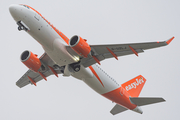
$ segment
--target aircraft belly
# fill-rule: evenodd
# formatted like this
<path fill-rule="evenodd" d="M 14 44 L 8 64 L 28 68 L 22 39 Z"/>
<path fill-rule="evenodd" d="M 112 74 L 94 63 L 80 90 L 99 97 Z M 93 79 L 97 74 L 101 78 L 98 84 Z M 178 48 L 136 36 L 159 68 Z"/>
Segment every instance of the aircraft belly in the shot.
<path fill-rule="evenodd" d="M 77 62 L 73 59 L 73 58 L 67 51 L 65 47 L 65 44 L 63 44 L 62 40 L 58 38 L 59 39 L 55 39 L 53 43 L 53 50 L 51 50 L 45 47 L 43 47 L 45 51 L 48 55 L 54 62 L 60 66 L 66 65 Z"/>
<path fill-rule="evenodd" d="M 96 65 L 92 65 L 92 67 L 94 70 L 93 72 L 89 69 L 91 68 L 85 68 L 90 70 L 87 70 L 87 72 L 90 72 L 94 75 L 91 77 L 86 77 L 86 76 L 83 78 L 82 78 L 85 83 L 94 90 L 100 94 L 103 94 L 111 91 L 116 89 L 120 87 L 118 83 L 113 79 L 109 76 Z M 94 73 L 93 73 L 95 70 L 96 74 Z M 97 77 L 98 74 L 98 79 Z"/>
<path fill-rule="evenodd" d="M 76 78 L 76 79 L 83 80 L 89 78 L 93 79 L 91 78 L 93 78 L 93 74 L 90 69 L 86 68 L 84 68 L 81 64 L 80 71 L 73 73 L 72 72 L 72 76 Z"/>

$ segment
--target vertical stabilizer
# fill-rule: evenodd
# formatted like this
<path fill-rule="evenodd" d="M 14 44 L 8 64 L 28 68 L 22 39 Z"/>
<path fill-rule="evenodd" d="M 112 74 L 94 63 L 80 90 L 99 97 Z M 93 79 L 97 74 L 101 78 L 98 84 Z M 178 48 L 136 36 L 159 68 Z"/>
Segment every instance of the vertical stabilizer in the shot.
<path fill-rule="evenodd" d="M 146 79 L 141 75 L 138 76 L 130 80 L 123 84 L 122 85 L 123 88 L 128 92 L 131 97 L 138 97 L 146 81 Z"/>

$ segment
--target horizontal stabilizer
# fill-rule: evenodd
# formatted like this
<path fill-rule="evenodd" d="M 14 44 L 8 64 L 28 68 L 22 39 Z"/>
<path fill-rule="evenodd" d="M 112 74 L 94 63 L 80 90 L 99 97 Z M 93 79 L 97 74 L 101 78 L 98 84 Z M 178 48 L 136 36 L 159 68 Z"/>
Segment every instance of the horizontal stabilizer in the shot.
<path fill-rule="evenodd" d="M 111 114 L 116 115 L 117 114 L 125 111 L 128 110 L 128 109 L 121 106 L 117 104 L 116 104 L 110 112 Z"/>
<path fill-rule="evenodd" d="M 162 98 L 156 98 L 142 97 L 133 97 L 129 99 L 132 100 L 130 101 L 137 105 L 140 106 L 149 105 L 147 104 L 152 104 L 160 102 L 164 102 L 165 100 Z"/>

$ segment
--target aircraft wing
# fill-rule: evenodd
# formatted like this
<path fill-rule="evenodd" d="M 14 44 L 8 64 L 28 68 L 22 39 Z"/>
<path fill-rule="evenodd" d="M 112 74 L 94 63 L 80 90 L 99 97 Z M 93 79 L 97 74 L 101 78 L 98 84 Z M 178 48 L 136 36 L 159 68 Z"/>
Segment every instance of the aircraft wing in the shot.
<path fill-rule="evenodd" d="M 92 52 L 94 57 L 90 56 L 89 56 L 86 58 L 82 58 L 81 60 L 81 64 L 85 67 L 91 66 L 91 65 L 99 62 L 105 59 L 111 58 L 114 57 L 117 59 L 119 59 L 116 57 L 123 56 L 133 54 L 137 55 L 138 57 L 138 53 L 140 53 L 144 52 L 144 50 L 160 47 L 168 45 L 174 38 L 175 37 L 173 37 L 169 39 L 169 40 L 161 42 L 155 42 L 139 43 L 121 44 L 97 45 L 90 45 L 91 49 Z M 70 51 L 70 47 L 66 49 L 71 53 L 76 54 L 72 49 Z"/>
<path fill-rule="evenodd" d="M 35 72 L 29 69 L 16 83 L 17 86 L 21 88 L 29 84 L 32 84 L 37 85 L 35 84 L 41 80 L 46 79 L 46 77 L 47 77 L 54 74 L 57 76 L 57 74 L 61 74 L 63 69 L 64 69 L 64 67 L 60 67 L 56 65 L 46 53 L 44 53 L 40 58 L 40 60 L 43 66 L 39 72 L 40 73 L 36 72 Z"/>

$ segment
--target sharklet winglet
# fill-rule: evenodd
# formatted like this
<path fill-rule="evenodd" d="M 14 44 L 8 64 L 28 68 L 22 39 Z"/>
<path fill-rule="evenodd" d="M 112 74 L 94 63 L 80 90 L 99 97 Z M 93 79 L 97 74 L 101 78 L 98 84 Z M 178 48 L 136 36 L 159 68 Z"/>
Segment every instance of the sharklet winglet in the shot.
<path fill-rule="evenodd" d="M 165 42 L 168 44 L 172 43 L 171 42 L 175 37 L 174 36 Z"/>

